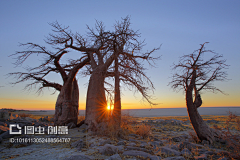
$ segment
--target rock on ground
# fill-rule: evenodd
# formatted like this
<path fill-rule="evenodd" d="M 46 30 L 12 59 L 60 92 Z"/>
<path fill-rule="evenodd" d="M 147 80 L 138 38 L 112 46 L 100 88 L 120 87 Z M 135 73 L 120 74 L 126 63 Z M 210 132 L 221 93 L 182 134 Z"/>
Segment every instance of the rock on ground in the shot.
<path fill-rule="evenodd" d="M 206 154 L 202 154 L 199 156 L 194 156 L 194 159 L 197 160 L 208 160 L 207 155 Z"/>
<path fill-rule="evenodd" d="M 125 156 L 141 156 L 145 158 L 151 157 L 152 155 L 148 153 L 141 151 L 132 150 L 128 151 L 124 151 L 123 154 Z"/>
<path fill-rule="evenodd" d="M 125 156 L 140 156 L 146 158 L 150 158 L 150 160 L 161 160 L 161 157 L 153 155 L 150 154 L 142 151 L 132 150 L 128 151 L 124 151 L 123 154 Z"/>
<path fill-rule="evenodd" d="M 180 150 L 186 148 L 190 150 L 198 148 L 204 148 L 204 146 L 202 145 L 197 144 L 188 142 L 181 142 L 178 146 L 178 147 Z"/>
<path fill-rule="evenodd" d="M 78 148 L 76 149 L 80 150 L 84 147 L 84 143 L 82 139 L 79 140 L 75 142 L 71 143 L 71 147 Z"/>
<path fill-rule="evenodd" d="M 9 111 L 1 110 L 0 111 L 0 120 L 5 120 L 10 119 L 10 118 L 9 114 L 11 114 L 7 112 Z"/>
<path fill-rule="evenodd" d="M 99 153 L 106 155 L 113 154 L 119 153 L 118 152 L 118 147 L 110 144 L 105 144 L 105 145 L 99 148 Z"/>
<path fill-rule="evenodd" d="M 176 157 L 168 157 L 161 160 L 186 160 L 184 157 L 180 156 Z"/>
<path fill-rule="evenodd" d="M 74 155 L 70 156 L 71 157 L 64 159 L 67 160 L 91 160 L 91 158 L 85 155 Z"/>
<path fill-rule="evenodd" d="M 122 160 L 122 159 L 119 154 L 115 154 L 106 159 L 104 160 Z"/>
<path fill-rule="evenodd" d="M 173 149 L 172 149 L 165 147 L 161 147 L 157 150 L 159 151 L 155 151 L 158 152 L 156 153 L 161 152 L 162 154 L 175 156 L 179 156 L 182 154 L 180 152 Z"/>
<path fill-rule="evenodd" d="M 192 155 L 191 151 L 189 149 L 185 148 L 181 151 L 181 154 L 188 157 Z"/>

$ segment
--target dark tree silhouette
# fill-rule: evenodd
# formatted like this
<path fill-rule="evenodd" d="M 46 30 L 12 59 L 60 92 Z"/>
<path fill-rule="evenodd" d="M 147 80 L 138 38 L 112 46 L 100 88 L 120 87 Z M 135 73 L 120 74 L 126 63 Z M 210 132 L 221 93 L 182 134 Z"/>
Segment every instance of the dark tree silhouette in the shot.
<path fill-rule="evenodd" d="M 35 67 L 28 67 L 26 72 L 19 72 L 9 73 L 9 75 L 15 75 L 18 80 L 12 84 L 20 83 L 26 81 L 34 81 L 26 85 L 25 89 L 31 89 L 33 86 L 38 87 L 38 92 L 41 92 L 43 88 L 51 87 L 60 92 L 57 99 L 55 107 L 54 125 L 66 125 L 72 122 L 75 124 L 77 123 L 78 113 L 79 94 L 78 85 L 76 79 L 76 75 L 79 70 L 87 64 L 88 64 L 90 60 L 88 51 L 96 50 L 90 47 L 86 47 L 86 41 L 81 35 L 77 34 L 73 34 L 68 30 L 68 26 L 64 28 L 56 22 L 51 24 L 50 25 L 54 28 L 53 32 L 56 34 L 50 34 L 46 41 L 50 45 L 54 48 L 55 52 L 48 50 L 44 47 L 37 44 L 31 43 L 21 44 L 21 46 L 27 46 L 27 50 L 21 51 L 14 54 L 11 56 L 17 56 L 15 64 L 18 66 L 24 63 L 26 59 L 33 55 L 43 55 L 44 61 L 39 66 Z M 70 59 L 68 63 L 64 64 L 60 64 L 60 61 L 64 55 L 72 50 L 80 52 L 79 56 L 80 58 L 76 60 L 72 60 Z M 51 82 L 45 78 L 50 74 L 55 73 L 60 74 L 62 78 L 63 84 Z"/>
<path fill-rule="evenodd" d="M 144 70 L 143 65 L 136 59 L 141 59 L 150 61 L 155 59 L 150 56 L 153 52 L 159 48 L 154 49 L 147 53 L 141 54 L 140 52 L 143 46 L 144 46 L 143 42 L 138 41 L 139 34 L 130 28 L 130 18 L 126 16 L 121 22 L 117 22 L 114 27 L 115 31 L 106 31 L 104 26 L 102 22 L 97 22 L 95 31 L 89 28 L 90 33 L 96 44 L 98 44 L 102 50 L 90 54 L 90 61 L 91 67 L 89 70 L 88 74 L 92 74 L 91 75 L 88 88 L 86 110 L 86 116 L 85 123 L 89 125 L 89 129 L 93 131 L 97 131 L 99 129 L 103 129 L 101 122 L 107 121 L 107 102 L 105 92 L 106 92 L 106 88 L 104 84 L 108 84 L 105 79 L 108 77 L 115 77 L 115 87 L 114 91 L 115 95 L 114 112 L 113 110 L 114 119 L 116 122 L 116 126 L 120 126 L 121 116 L 121 109 L 120 86 L 119 82 L 121 81 L 126 84 L 132 87 L 136 87 L 139 92 L 152 104 L 153 104 L 150 100 L 150 95 L 146 92 L 154 88 L 152 82 L 148 78 L 143 72 Z M 147 88 L 145 82 L 151 85 Z M 113 61 L 116 63 L 113 66 Z"/>
<path fill-rule="evenodd" d="M 138 32 L 131 29 L 130 26 L 131 25 L 129 17 L 126 17 L 122 22 L 118 22 L 115 26 L 115 37 L 113 43 L 114 55 L 115 53 L 114 65 L 108 70 L 107 76 L 114 77 L 114 107 L 112 115 L 112 118 L 115 123 L 116 130 L 120 130 L 121 118 L 121 101 L 120 86 L 120 82 L 127 86 L 130 90 L 135 89 L 135 91 L 140 92 L 145 100 L 151 105 L 155 104 L 151 100 L 151 96 L 149 92 L 154 90 L 154 87 L 151 81 L 144 72 L 146 70 L 143 66 L 143 62 L 146 61 L 151 65 L 154 66 L 154 60 L 159 59 L 159 57 L 154 58 L 150 55 L 155 51 L 161 48 L 155 48 L 149 52 L 145 53 L 141 51 L 144 46 L 144 42 L 139 41 L 140 34 Z"/>
<path fill-rule="evenodd" d="M 223 93 L 221 90 L 214 86 L 213 82 L 218 81 L 222 81 L 227 80 L 227 73 L 223 70 L 228 68 L 228 65 L 225 64 L 226 60 L 221 59 L 223 56 L 216 53 L 211 50 L 206 50 L 204 46 L 208 42 L 201 44 L 201 48 L 195 51 L 191 54 L 182 56 L 178 64 L 174 64 L 173 69 L 178 71 L 173 75 L 173 79 L 170 83 L 173 89 L 184 89 L 188 114 L 193 127 L 198 137 L 201 141 L 206 140 L 212 143 L 214 142 L 216 137 L 220 138 L 221 136 L 219 132 L 207 126 L 208 125 L 204 122 L 197 109 L 202 105 L 202 100 L 200 95 L 200 91 L 205 90 L 215 92 L 219 92 Z M 213 54 L 213 56 L 207 60 L 204 60 L 203 57 L 204 53 L 207 57 L 209 54 Z"/>

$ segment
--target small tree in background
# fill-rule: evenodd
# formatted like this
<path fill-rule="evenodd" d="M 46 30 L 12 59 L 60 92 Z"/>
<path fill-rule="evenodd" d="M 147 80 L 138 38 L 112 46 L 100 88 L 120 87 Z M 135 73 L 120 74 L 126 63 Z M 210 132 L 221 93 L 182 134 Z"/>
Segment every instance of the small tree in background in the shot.
<path fill-rule="evenodd" d="M 221 60 L 223 56 L 216 53 L 211 50 L 206 50 L 204 46 L 208 42 L 201 44 L 201 48 L 195 51 L 191 54 L 182 56 L 178 64 L 174 64 L 173 70 L 177 70 L 173 77 L 173 78 L 170 84 L 173 89 L 184 89 L 187 108 L 188 114 L 193 127 L 198 137 L 201 141 L 206 140 L 213 144 L 214 139 L 221 136 L 219 132 L 207 126 L 208 125 L 204 122 L 197 109 L 202 105 L 202 101 L 200 91 L 205 90 L 215 92 L 219 92 L 224 93 L 219 89 L 212 84 L 216 81 L 222 81 L 227 80 L 227 73 L 222 70 L 227 69 L 226 60 Z M 207 60 L 204 60 L 203 57 L 204 53 L 207 57 L 210 54 L 214 55 Z"/>

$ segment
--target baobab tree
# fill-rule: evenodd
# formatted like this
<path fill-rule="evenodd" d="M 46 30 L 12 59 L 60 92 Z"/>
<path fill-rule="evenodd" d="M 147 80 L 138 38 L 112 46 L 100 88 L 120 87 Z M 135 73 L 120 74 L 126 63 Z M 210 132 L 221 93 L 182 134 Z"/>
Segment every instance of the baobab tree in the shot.
<path fill-rule="evenodd" d="M 147 93 L 148 87 L 144 86 L 144 77 L 148 83 L 149 82 L 151 90 L 154 88 L 151 82 L 143 72 L 144 68 L 137 59 L 155 60 L 149 55 L 159 48 L 154 49 L 147 53 L 139 53 L 144 45 L 144 44 L 138 40 L 139 34 L 130 28 L 130 18 L 126 16 L 121 22 L 117 22 L 114 27 L 115 31 L 106 31 L 104 26 L 102 22 L 97 22 L 95 30 L 89 28 L 91 36 L 100 47 L 102 50 L 90 53 L 90 60 L 91 68 L 89 68 L 88 74 L 91 74 L 87 93 L 86 116 L 85 123 L 88 124 L 89 129 L 95 131 L 102 129 L 100 124 L 107 120 L 107 102 L 105 93 L 107 88 L 105 87 L 106 81 L 106 77 L 115 77 L 115 87 L 114 91 L 115 99 L 113 115 L 116 122 L 116 126 L 119 126 L 121 119 L 121 110 L 120 87 L 120 80 L 129 85 L 134 86 L 138 89 L 149 102 L 151 102 L 149 94 Z"/>
<path fill-rule="evenodd" d="M 40 92 L 47 87 L 51 87 L 60 92 L 57 99 L 55 107 L 54 125 L 66 125 L 72 122 L 77 125 L 78 112 L 79 104 L 79 91 L 77 82 L 76 77 L 77 72 L 83 67 L 88 64 L 90 60 L 89 53 L 95 50 L 95 48 L 87 47 L 87 42 L 82 36 L 77 33 L 73 35 L 68 29 L 68 27 L 63 27 L 56 22 L 49 24 L 54 28 L 53 32 L 56 34 L 50 34 L 46 41 L 50 45 L 54 48 L 55 52 L 46 49 L 46 47 L 37 44 L 31 43 L 21 44 L 21 46 L 27 46 L 27 50 L 17 52 L 11 56 L 16 56 L 16 66 L 23 64 L 30 56 L 35 55 L 43 55 L 45 59 L 43 63 L 36 67 L 31 67 L 27 68 L 27 72 L 19 72 L 9 73 L 9 75 L 15 75 L 18 80 L 12 84 L 15 84 L 27 81 L 34 81 L 26 85 L 25 89 L 30 89 L 34 86 L 38 86 L 38 92 Z M 79 59 L 73 60 L 69 60 L 69 62 L 65 64 L 60 64 L 60 60 L 62 60 L 63 55 L 67 54 L 72 50 L 80 52 Z M 52 73 L 60 74 L 63 82 L 63 84 L 59 84 L 54 82 L 51 82 L 44 77 Z"/>
<path fill-rule="evenodd" d="M 215 92 L 219 92 L 223 93 L 223 91 L 213 85 L 215 81 L 222 81 L 227 80 L 227 74 L 224 70 L 229 66 L 225 64 L 226 60 L 222 59 L 223 56 L 216 53 L 211 50 L 205 50 L 205 46 L 208 42 L 201 45 L 200 49 L 196 50 L 191 54 L 182 56 L 178 64 L 174 64 L 173 69 L 178 71 L 173 75 L 173 80 L 169 83 L 173 89 L 184 89 L 187 108 L 188 114 L 192 125 L 200 141 L 206 140 L 213 144 L 216 138 L 220 138 L 221 136 L 219 132 L 214 129 L 210 128 L 203 120 L 198 111 L 198 109 L 202 104 L 202 99 L 200 94 L 202 90 L 205 90 Z M 207 60 L 203 60 L 203 55 L 209 58 L 209 54 L 213 56 Z"/>

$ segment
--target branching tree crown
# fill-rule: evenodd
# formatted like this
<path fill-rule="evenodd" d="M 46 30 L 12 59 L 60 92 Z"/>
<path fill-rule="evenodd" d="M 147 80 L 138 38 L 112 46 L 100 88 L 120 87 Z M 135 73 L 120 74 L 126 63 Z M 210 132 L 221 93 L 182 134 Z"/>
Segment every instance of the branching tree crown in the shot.
<path fill-rule="evenodd" d="M 38 91 L 37 92 L 41 93 L 44 87 L 51 87 L 59 91 L 61 90 L 63 84 L 54 83 L 56 82 L 51 82 L 45 78 L 48 74 L 55 73 L 60 74 L 64 83 L 69 79 L 67 78 L 73 79 L 80 68 L 89 63 L 89 59 L 88 54 L 89 51 L 95 50 L 95 48 L 88 48 L 87 42 L 85 38 L 78 33 L 74 34 L 66 27 L 62 27 L 58 22 L 50 23 L 53 28 L 53 33 L 49 34 L 49 35 L 45 41 L 48 44 L 53 47 L 54 52 L 46 49 L 46 47 L 33 43 L 19 44 L 23 47 L 26 47 L 26 50 L 17 52 L 11 55 L 15 57 L 16 60 L 15 65 L 18 66 L 23 64 L 30 56 L 35 55 L 43 57 L 43 62 L 39 66 L 26 68 L 28 72 L 19 72 L 9 73 L 10 76 L 15 76 L 18 80 L 12 84 L 20 83 L 26 81 L 33 81 L 25 86 L 25 88 L 30 90 L 33 87 L 37 87 Z M 78 59 L 69 59 L 67 63 L 61 64 L 62 57 L 66 54 L 72 51 L 78 51 L 81 53 Z"/>
<path fill-rule="evenodd" d="M 182 56 L 178 64 L 174 64 L 173 69 L 177 71 L 176 72 L 173 76 L 172 80 L 169 84 L 171 85 L 173 89 L 177 90 L 182 89 L 187 90 L 189 86 L 194 85 L 193 87 L 196 92 L 198 92 L 202 90 L 206 90 L 214 92 L 218 91 L 222 93 L 224 92 L 217 87 L 213 85 L 215 81 L 223 81 L 227 80 L 227 74 L 225 70 L 229 67 L 228 66 L 225 62 L 227 61 L 221 58 L 224 56 L 218 54 L 211 50 L 206 50 L 204 45 L 208 43 L 209 42 L 205 42 L 204 44 L 201 44 L 201 48 L 195 51 L 191 54 Z M 204 60 L 203 57 L 204 54 L 212 54 L 213 56 L 207 60 Z M 195 76 L 194 81 L 193 80 L 192 76 Z"/>
<path fill-rule="evenodd" d="M 91 36 L 89 37 L 97 39 L 96 42 L 102 49 L 101 52 L 101 56 L 97 54 L 91 58 L 94 60 L 90 63 L 94 62 L 92 66 L 85 74 L 88 75 L 92 73 L 94 69 L 95 63 L 100 64 L 109 59 L 113 60 L 115 55 L 117 58 L 118 66 L 118 70 L 120 78 L 120 81 L 124 83 L 130 90 L 136 89 L 135 91 L 140 92 L 144 99 L 151 104 L 155 104 L 151 100 L 151 96 L 148 91 L 154 91 L 154 85 L 144 71 L 147 69 L 143 65 L 143 61 L 147 61 L 150 65 L 155 66 L 155 60 L 159 59 L 159 57 L 153 57 L 151 54 L 160 49 L 160 47 L 152 49 L 150 52 L 142 53 L 142 50 L 145 45 L 144 41 L 139 40 L 140 35 L 138 31 L 134 31 L 131 27 L 130 19 L 127 15 L 127 17 L 122 19 L 122 21 L 118 21 L 114 26 L 114 31 L 106 31 L 104 26 L 102 22 L 97 22 L 95 30 L 88 27 Z M 115 64 L 111 63 L 109 67 L 107 72 L 106 77 L 111 78 L 109 77 L 114 77 L 115 73 Z M 105 84 L 110 88 L 106 89 L 107 93 L 114 93 L 113 88 L 114 85 L 111 84 L 106 81 Z M 106 57 L 105 60 L 102 60 L 102 57 Z"/>

